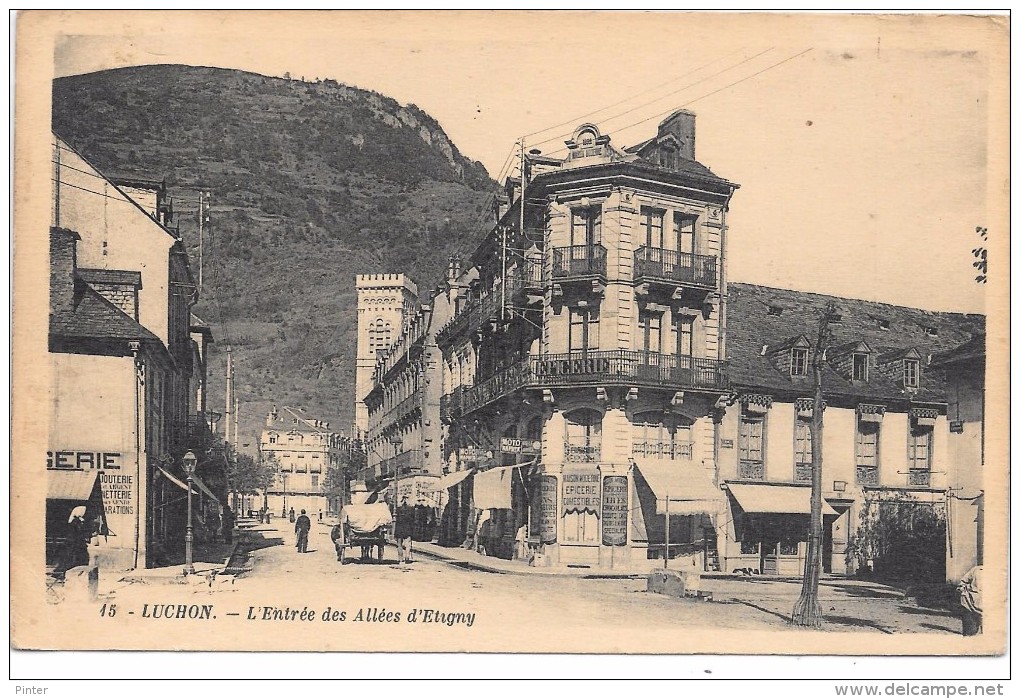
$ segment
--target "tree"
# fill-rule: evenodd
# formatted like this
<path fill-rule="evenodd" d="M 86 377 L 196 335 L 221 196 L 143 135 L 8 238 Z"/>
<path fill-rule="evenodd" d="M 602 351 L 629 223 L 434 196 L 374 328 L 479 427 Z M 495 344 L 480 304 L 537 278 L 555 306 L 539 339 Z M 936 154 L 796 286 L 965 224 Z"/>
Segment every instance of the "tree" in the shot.
<path fill-rule="evenodd" d="M 835 306 L 830 301 L 820 318 L 812 365 L 814 377 L 814 395 L 810 433 L 812 448 L 812 476 L 810 526 L 804 575 L 801 594 L 793 610 L 790 624 L 809 627 L 820 628 L 822 621 L 821 609 L 818 600 L 818 590 L 821 568 L 822 542 L 822 447 L 824 402 L 823 397 L 822 374 L 825 362 L 825 353 L 830 339 L 829 323 L 835 312 Z"/>
<path fill-rule="evenodd" d="M 236 493 L 253 495 L 270 487 L 275 479 L 278 468 L 276 461 L 272 458 L 258 460 L 247 454 L 235 453 L 230 460 L 230 467 L 228 473 L 229 490 Z"/>
<path fill-rule="evenodd" d="M 975 279 L 978 283 L 983 284 L 987 283 L 987 248 L 981 246 L 976 248 L 972 249 L 972 255 L 976 258 L 972 265 L 979 272 Z M 983 227 L 977 227 L 976 231 L 983 241 L 987 241 L 987 228 Z"/>

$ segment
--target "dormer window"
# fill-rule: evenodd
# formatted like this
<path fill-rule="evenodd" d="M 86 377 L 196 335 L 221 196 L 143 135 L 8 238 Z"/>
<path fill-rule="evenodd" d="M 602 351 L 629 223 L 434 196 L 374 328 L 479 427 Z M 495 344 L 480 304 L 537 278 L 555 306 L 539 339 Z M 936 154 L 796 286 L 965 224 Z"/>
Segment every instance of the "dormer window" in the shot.
<path fill-rule="evenodd" d="M 807 376 L 808 372 L 808 350 L 804 348 L 795 348 L 791 349 L 791 376 Z"/>
<path fill-rule="evenodd" d="M 903 366 L 903 377 L 904 387 L 909 389 L 911 388 L 915 389 L 919 387 L 920 362 L 915 359 L 905 359 Z"/>
<path fill-rule="evenodd" d="M 769 316 L 781 316 L 784 309 L 780 306 L 774 305 L 769 305 L 767 312 Z"/>
<path fill-rule="evenodd" d="M 877 318 L 876 321 L 878 328 L 884 330 L 890 330 L 890 320 L 883 318 Z"/>
<path fill-rule="evenodd" d="M 938 336 L 938 328 L 935 326 L 924 326 L 923 329 L 924 333 L 929 336 Z"/>
<path fill-rule="evenodd" d="M 856 381 L 868 382 L 868 355 L 864 353 L 854 352 L 852 359 L 852 379 Z"/>

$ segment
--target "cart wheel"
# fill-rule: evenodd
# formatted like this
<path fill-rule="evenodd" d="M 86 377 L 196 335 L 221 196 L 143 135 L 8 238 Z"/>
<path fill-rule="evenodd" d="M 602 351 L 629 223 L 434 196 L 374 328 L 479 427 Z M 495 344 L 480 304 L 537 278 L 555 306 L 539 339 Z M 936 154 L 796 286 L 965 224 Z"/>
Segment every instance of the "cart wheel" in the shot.
<path fill-rule="evenodd" d="M 379 544 L 377 547 L 377 558 L 380 563 L 384 560 L 384 544 Z"/>

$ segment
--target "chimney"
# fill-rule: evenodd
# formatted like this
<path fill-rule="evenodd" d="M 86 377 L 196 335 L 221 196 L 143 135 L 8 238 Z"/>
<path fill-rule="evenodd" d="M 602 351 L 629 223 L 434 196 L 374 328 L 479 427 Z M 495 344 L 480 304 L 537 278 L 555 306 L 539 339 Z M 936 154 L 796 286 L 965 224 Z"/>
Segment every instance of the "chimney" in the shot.
<path fill-rule="evenodd" d="M 676 138 L 680 145 L 679 153 L 681 157 L 691 160 L 695 160 L 695 113 L 681 108 L 659 123 L 658 132 L 658 139 L 662 140 L 663 136 L 671 135 Z"/>
<path fill-rule="evenodd" d="M 75 287 L 76 253 L 76 244 L 81 238 L 76 232 L 64 228 L 51 227 L 50 232 L 50 313 L 68 313 L 74 311 L 75 301 L 74 295 Z"/>

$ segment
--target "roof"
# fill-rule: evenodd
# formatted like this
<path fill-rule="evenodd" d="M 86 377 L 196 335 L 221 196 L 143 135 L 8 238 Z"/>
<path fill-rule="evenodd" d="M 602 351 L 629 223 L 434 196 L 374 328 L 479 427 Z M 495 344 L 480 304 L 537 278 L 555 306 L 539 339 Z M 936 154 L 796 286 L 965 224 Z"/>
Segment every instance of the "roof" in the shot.
<path fill-rule="evenodd" d="M 142 289 L 142 282 L 141 273 L 137 271 L 80 268 L 77 268 L 76 273 L 79 278 L 90 284 L 111 284 L 133 286 L 138 289 Z"/>
<path fill-rule="evenodd" d="M 727 354 L 731 384 L 736 388 L 754 389 L 778 393 L 809 395 L 813 388 L 812 377 L 792 377 L 775 363 L 774 352 L 762 357 L 761 346 L 783 343 L 790 338 L 805 335 L 813 344 L 820 318 L 828 303 L 836 303 L 842 320 L 829 326 L 832 336 L 831 344 L 836 347 L 862 342 L 887 354 L 895 350 L 916 349 L 922 357 L 947 351 L 971 340 L 973 333 L 983 333 L 985 320 L 982 315 L 930 311 L 856 299 L 741 283 L 729 283 L 727 299 Z M 919 389 L 911 396 L 905 393 L 897 381 L 880 371 L 871 371 L 868 382 L 850 382 L 829 366 L 823 370 L 823 384 L 826 394 L 854 399 L 944 401 L 944 377 L 937 371 L 925 372 Z M 769 306 L 780 306 L 785 310 L 779 315 L 769 315 Z M 875 316 L 889 320 L 887 329 L 875 322 Z M 938 335 L 926 334 L 925 327 L 939 327 Z"/>
<path fill-rule="evenodd" d="M 984 361 L 986 352 L 986 338 L 983 333 L 976 335 L 970 340 L 952 349 L 934 356 L 930 366 L 937 367 L 974 363 Z"/>
<path fill-rule="evenodd" d="M 49 325 L 50 335 L 63 338 L 135 341 L 149 341 L 162 344 L 159 338 L 86 284 L 72 311 L 59 311 L 50 314 Z"/>

